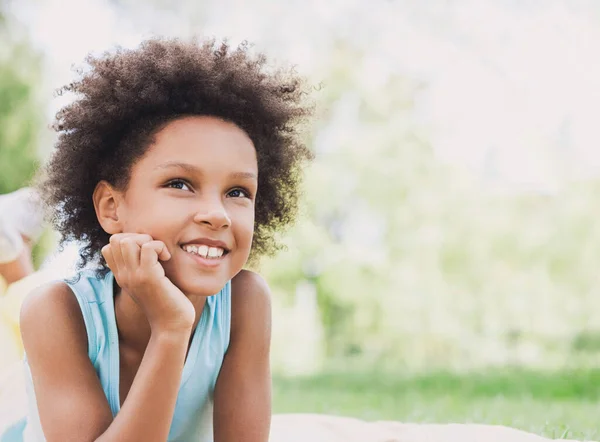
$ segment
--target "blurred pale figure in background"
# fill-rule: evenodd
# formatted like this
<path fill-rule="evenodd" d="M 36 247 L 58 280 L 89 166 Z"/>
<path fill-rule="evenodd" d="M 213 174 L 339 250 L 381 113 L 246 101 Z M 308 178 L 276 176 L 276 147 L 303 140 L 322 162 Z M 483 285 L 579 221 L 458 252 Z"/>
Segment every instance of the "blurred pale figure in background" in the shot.
<path fill-rule="evenodd" d="M 32 254 L 32 247 L 39 238 L 44 229 L 43 212 L 39 198 L 32 188 L 24 188 L 9 194 L 0 195 L 0 275 L 6 285 L 10 284 L 33 273 L 34 269 Z"/>
<path fill-rule="evenodd" d="M 23 188 L 14 192 L 0 195 L 0 354 L 0 369 L 6 367 L 22 356 L 18 324 L 18 312 L 22 298 L 26 295 L 23 290 L 18 290 L 18 283 L 34 274 L 34 267 L 32 255 L 32 247 L 38 240 L 44 229 L 43 212 L 39 197 L 32 188 Z M 7 290 L 14 287 L 16 289 L 11 296 Z"/>

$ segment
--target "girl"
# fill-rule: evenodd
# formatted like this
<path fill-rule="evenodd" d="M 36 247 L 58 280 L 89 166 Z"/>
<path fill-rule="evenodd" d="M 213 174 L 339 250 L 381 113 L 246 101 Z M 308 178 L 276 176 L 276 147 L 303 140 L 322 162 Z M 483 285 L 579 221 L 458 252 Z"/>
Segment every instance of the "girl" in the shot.
<path fill-rule="evenodd" d="M 58 112 L 55 127 L 60 136 L 40 187 L 53 214 L 52 221 L 65 240 L 81 241 L 81 268 L 93 264 L 95 269 L 82 270 L 77 279 L 44 285 L 26 298 L 21 311 L 21 332 L 25 349 L 29 412 L 27 418 L 9 431 L 1 441 L 177 441 L 256 442 L 268 440 L 270 417 L 270 313 L 269 288 L 257 274 L 243 269 L 248 260 L 275 251 L 274 232 L 293 221 L 298 193 L 299 168 L 311 154 L 300 141 L 297 126 L 310 112 L 303 104 L 304 85 L 293 73 L 266 69 L 264 56 L 252 56 L 244 45 L 232 51 L 226 44 L 150 39 L 134 50 L 120 50 L 89 59 L 80 79 L 62 89 L 76 94 L 76 100 Z"/>

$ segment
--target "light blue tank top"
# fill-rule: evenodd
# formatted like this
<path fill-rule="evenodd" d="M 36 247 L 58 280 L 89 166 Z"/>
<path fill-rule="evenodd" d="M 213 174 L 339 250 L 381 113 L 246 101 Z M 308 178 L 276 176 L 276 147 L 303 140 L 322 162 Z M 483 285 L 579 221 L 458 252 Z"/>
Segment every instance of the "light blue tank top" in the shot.
<path fill-rule="evenodd" d="M 218 294 L 208 297 L 197 326 L 193 334 L 187 358 L 184 366 L 173 418 L 168 438 L 168 442 L 213 442 L 213 429 L 212 416 L 214 388 L 230 338 L 231 300 L 231 285 L 229 281 Z M 67 281 L 78 301 L 83 315 L 88 337 L 88 354 L 99 378 L 114 417 L 120 411 L 119 380 L 120 374 L 118 333 L 115 318 L 113 291 L 113 275 L 110 271 L 104 278 L 98 279 L 92 271 L 84 271 L 75 283 Z M 29 411 L 27 418 L 18 423 L 0 438 L 0 442 L 45 442 L 39 419 L 29 367 L 25 359 L 26 381 Z"/>

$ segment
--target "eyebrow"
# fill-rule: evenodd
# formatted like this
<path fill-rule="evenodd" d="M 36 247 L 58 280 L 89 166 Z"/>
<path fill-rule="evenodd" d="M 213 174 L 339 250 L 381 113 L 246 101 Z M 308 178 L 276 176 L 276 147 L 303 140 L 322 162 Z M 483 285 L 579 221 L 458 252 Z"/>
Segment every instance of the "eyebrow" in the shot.
<path fill-rule="evenodd" d="M 195 174 L 202 175 L 202 171 L 197 167 L 193 165 L 187 163 L 179 162 L 166 162 L 155 167 L 155 170 L 160 169 L 178 168 L 186 171 L 189 173 Z M 257 180 L 257 175 L 252 172 L 232 172 L 229 177 L 236 179 Z"/>

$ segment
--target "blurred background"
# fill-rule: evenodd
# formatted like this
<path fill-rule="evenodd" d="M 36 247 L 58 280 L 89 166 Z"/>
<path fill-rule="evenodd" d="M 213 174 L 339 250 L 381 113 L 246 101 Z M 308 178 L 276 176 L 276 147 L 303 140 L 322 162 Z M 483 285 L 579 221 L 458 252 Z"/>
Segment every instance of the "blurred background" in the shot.
<path fill-rule="evenodd" d="M 234 44 L 247 40 L 277 63 L 291 63 L 315 85 L 316 116 L 306 136 L 317 157 L 307 170 L 300 221 L 282 238 L 287 247 L 273 259 L 264 259 L 259 268 L 274 292 L 273 374 L 275 412 L 315 412 L 420 422 L 487 422 L 513 426 L 555 438 L 600 438 L 597 416 L 600 409 L 600 287 L 596 270 L 600 259 L 600 123 L 600 3 L 593 0 L 336 0 L 322 1 L 224 0 L 145 0 L 0 0 L 0 195 L 28 184 L 51 150 L 55 138 L 47 126 L 67 98 L 53 96 L 53 91 L 75 77 L 72 69 L 87 56 L 119 45 L 131 48 L 150 35 L 226 37 Z M 56 236 L 49 231 L 35 251 L 38 264 L 55 252 Z M 66 250 L 62 263 L 72 261 L 73 251 Z"/>

